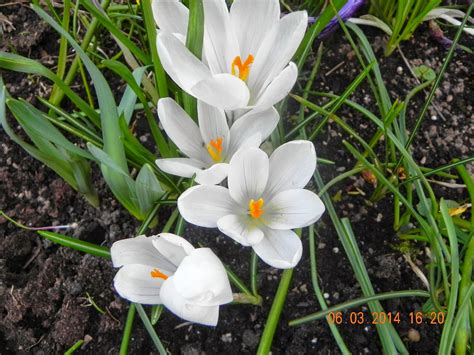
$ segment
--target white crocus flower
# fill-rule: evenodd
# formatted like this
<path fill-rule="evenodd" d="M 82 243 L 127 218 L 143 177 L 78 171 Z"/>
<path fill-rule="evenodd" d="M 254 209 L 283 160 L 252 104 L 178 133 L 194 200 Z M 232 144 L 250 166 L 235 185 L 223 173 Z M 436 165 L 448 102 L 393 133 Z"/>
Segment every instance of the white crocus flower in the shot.
<path fill-rule="evenodd" d="M 140 236 L 115 242 L 110 250 L 114 267 L 121 267 L 114 279 L 114 286 L 120 296 L 134 302 L 144 304 L 161 304 L 180 317 L 189 321 L 214 326 L 218 323 L 219 306 L 233 301 L 232 292 L 226 272 L 223 265 L 217 256 L 208 248 L 195 248 L 183 238 L 169 233 L 163 233 L 157 236 Z"/>
<path fill-rule="evenodd" d="M 229 12 L 225 0 L 203 0 L 205 31 L 203 43 L 203 60 L 201 61 L 188 50 L 183 43 L 187 32 L 188 10 L 179 0 L 154 0 L 153 5 L 154 16 L 159 29 L 157 40 L 157 46 L 162 65 L 171 78 L 187 93 L 213 106 L 228 110 L 247 109 L 251 107 L 269 108 L 284 98 L 290 91 L 297 79 L 297 66 L 290 61 L 303 38 L 307 25 L 307 13 L 303 11 L 293 12 L 281 18 L 279 0 L 234 0 Z"/>
<path fill-rule="evenodd" d="M 159 99 L 158 106 L 158 115 L 161 123 L 167 134 L 180 150 L 188 158 L 175 158 L 159 159 L 155 162 L 161 170 L 170 174 L 189 178 L 196 174 L 196 182 L 200 184 L 218 184 L 226 178 L 228 173 L 228 163 L 237 150 L 243 147 L 258 147 L 271 133 L 275 128 L 279 119 L 278 113 L 273 107 L 261 112 L 252 110 L 244 115 L 229 128 L 224 110 L 207 105 L 203 102 L 198 101 L 198 126 L 176 102 L 169 98 Z"/>
<path fill-rule="evenodd" d="M 186 221 L 202 227 L 217 228 L 222 232 L 244 246 L 251 246 L 258 255 L 268 264 L 277 268 L 292 268 L 299 262 L 302 254 L 302 242 L 292 229 L 308 226 L 318 220 L 326 209 L 316 194 L 303 188 L 310 180 L 316 168 L 316 154 L 313 144 L 308 141 L 292 141 L 281 146 L 275 150 L 269 159 L 266 153 L 257 148 L 241 150 L 234 155 L 230 162 L 228 181 L 228 187 L 203 185 L 190 188 L 178 198 L 178 207 L 181 214 Z"/>

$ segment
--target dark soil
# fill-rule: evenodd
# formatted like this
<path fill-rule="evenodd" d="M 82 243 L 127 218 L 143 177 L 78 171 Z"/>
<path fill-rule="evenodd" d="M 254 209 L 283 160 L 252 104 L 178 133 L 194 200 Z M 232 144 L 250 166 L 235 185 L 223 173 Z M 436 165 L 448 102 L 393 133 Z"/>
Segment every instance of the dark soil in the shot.
<path fill-rule="evenodd" d="M 39 237 L 34 232 L 20 229 L 0 217 L 0 354 L 31 352 L 45 354 L 64 352 L 81 338 L 88 342 L 76 353 L 93 354 L 118 353 L 128 306 L 114 291 L 112 280 L 115 272 L 108 261 L 61 247 Z M 116 240 L 134 236 L 139 225 L 112 197 L 95 166 L 94 182 L 100 194 L 101 204 L 98 210 L 92 207 L 54 173 L 32 158 L 0 131 L 0 209 L 19 222 L 34 227 L 78 223 L 76 228 L 62 232 L 83 240 L 109 246 Z M 398 251 L 400 242 L 392 228 L 393 203 L 389 197 L 374 206 L 365 201 L 374 188 L 359 177 L 346 181 L 330 191 L 333 196 L 340 188 L 342 200 L 336 204 L 339 215 L 350 219 L 376 292 L 425 288 Z M 219 325 L 215 328 L 186 324 L 165 310 L 156 328 L 166 348 L 173 354 L 255 353 L 281 273 L 259 262 L 259 292 L 264 297 L 263 307 L 240 305 L 222 307 Z M 432 118 L 425 121 L 416 141 L 413 156 L 424 165 L 432 167 L 447 163 L 453 158 L 467 158 L 473 145 L 473 60 L 468 54 L 457 53 L 436 98 L 445 120 L 433 110 Z M 311 286 L 307 236 L 303 236 L 305 251 L 301 262 L 296 269 L 280 324 L 273 342 L 273 354 L 340 353 L 324 320 L 291 329 L 286 322 L 320 309 Z M 57 50 L 57 37 L 26 6 L 0 7 L 0 12 L 12 25 L 6 25 L 0 49 L 39 59 L 47 66 L 52 67 Z M 333 305 L 362 295 L 327 214 L 318 225 L 317 247 L 318 271 L 328 304 Z M 320 73 L 313 89 L 341 93 L 360 71 L 350 47 L 338 32 L 327 43 Z M 386 312 L 400 312 L 401 322 L 395 326 L 411 353 L 436 353 L 441 327 L 428 324 L 409 324 L 409 313 L 420 309 L 424 299 L 403 299 L 383 303 Z M 248 280 L 250 250 L 241 248 L 214 230 L 187 227 L 185 235 L 195 246 L 199 242 L 212 248 L 243 280 Z M 386 59 L 382 54 L 384 38 L 376 31 L 369 30 L 369 39 L 374 46 L 393 99 L 402 98 L 415 83 L 398 53 Z M 355 160 L 342 148 L 341 139 L 348 137 L 332 123 L 315 143 L 319 156 L 336 161 L 336 167 L 319 167 L 326 181 L 352 166 Z M 423 26 L 416 38 L 401 46 L 411 65 L 427 64 L 437 71 L 447 51 L 428 37 Z M 25 98 L 34 103 L 36 95 L 46 97 L 52 86 L 39 77 L 0 71 L 12 96 Z M 346 325 L 340 327 L 344 339 L 353 353 L 381 353 L 381 347 L 375 327 L 371 325 Z M 129 353 L 150 353 L 155 350 L 137 315 Z M 343 108 L 338 114 L 366 138 L 375 131 L 369 121 Z M 364 83 L 352 99 L 375 111 L 375 103 Z M 460 201 L 466 197 L 463 190 L 439 187 L 438 195 Z M 407 112 L 411 128 L 423 99 L 420 95 Z M 422 245 L 414 245 L 420 251 L 416 262 L 422 269 L 425 258 Z M 420 341 L 409 340 L 408 333 L 419 332 Z M 171 211 L 165 209 L 160 214 L 162 224 Z M 348 194 L 357 187 L 367 196 Z M 91 305 L 90 298 L 99 307 L 99 311 Z M 365 307 L 354 311 L 364 311 L 371 318 Z M 339 69 L 331 70 L 342 62 Z"/>

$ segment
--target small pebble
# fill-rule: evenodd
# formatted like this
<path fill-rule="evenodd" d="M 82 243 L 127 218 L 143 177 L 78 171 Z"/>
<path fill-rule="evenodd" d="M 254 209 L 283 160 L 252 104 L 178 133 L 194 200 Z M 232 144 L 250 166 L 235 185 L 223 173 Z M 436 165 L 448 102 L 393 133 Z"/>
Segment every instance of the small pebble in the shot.
<path fill-rule="evenodd" d="M 331 250 L 335 253 L 339 253 L 339 248 L 337 247 L 335 247 Z"/>
<path fill-rule="evenodd" d="M 398 75 L 399 73 L 399 75 L 403 74 L 403 68 L 400 66 L 399 65 L 396 69 Z"/>
<path fill-rule="evenodd" d="M 231 343 L 232 341 L 232 334 L 230 333 L 226 333 L 221 336 L 221 340 L 225 343 Z"/>
<path fill-rule="evenodd" d="M 329 293 L 324 293 L 323 296 L 325 299 L 329 299 L 329 295 L 330 297 Z"/>
<path fill-rule="evenodd" d="M 431 118 L 431 120 L 436 121 L 438 119 L 436 115 L 432 115 Z"/>
<path fill-rule="evenodd" d="M 414 342 L 419 342 L 421 340 L 421 336 L 419 332 L 416 330 L 412 328 L 408 330 L 408 337 L 409 341 Z"/>

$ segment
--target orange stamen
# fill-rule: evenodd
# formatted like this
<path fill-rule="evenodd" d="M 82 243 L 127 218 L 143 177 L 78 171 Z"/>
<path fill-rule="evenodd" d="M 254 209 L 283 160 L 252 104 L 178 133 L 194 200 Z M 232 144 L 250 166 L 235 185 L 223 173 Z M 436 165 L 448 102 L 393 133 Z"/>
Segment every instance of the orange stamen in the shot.
<path fill-rule="evenodd" d="M 249 213 L 252 218 L 257 219 L 261 216 L 264 212 L 263 208 L 264 202 L 263 198 L 260 198 L 260 199 L 256 201 L 253 199 L 250 200 L 249 205 Z"/>
<path fill-rule="evenodd" d="M 168 276 L 163 273 L 159 270 L 155 268 L 150 273 L 152 278 L 160 278 L 164 280 L 168 279 Z"/>
<path fill-rule="evenodd" d="M 246 81 L 248 77 L 250 69 L 250 67 L 253 63 L 254 59 L 253 55 L 249 54 L 247 58 L 243 64 L 240 56 L 236 56 L 233 61 L 231 67 L 231 71 L 232 75 L 236 76 L 236 66 L 238 70 L 239 71 L 238 76 L 241 80 Z"/>
<path fill-rule="evenodd" d="M 207 150 L 209 154 L 214 161 L 215 162 L 219 162 L 222 160 L 223 142 L 223 138 L 218 138 L 215 140 L 211 140 L 207 146 Z"/>

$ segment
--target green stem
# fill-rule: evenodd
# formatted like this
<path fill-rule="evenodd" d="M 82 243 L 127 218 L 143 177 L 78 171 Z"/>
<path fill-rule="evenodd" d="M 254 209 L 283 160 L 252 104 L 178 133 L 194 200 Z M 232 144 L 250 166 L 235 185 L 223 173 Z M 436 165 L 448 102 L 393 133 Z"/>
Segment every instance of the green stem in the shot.
<path fill-rule="evenodd" d="M 92 39 L 93 38 L 99 22 L 95 17 L 91 22 L 87 30 L 81 45 L 81 47 L 85 52 L 88 47 Z M 70 86 L 74 79 L 79 68 L 80 57 L 76 54 L 74 59 L 64 81 L 66 85 Z M 55 106 L 59 106 L 65 94 L 62 90 L 55 90 L 53 86 L 52 94 L 49 101 Z M 101 5 L 104 10 L 109 6 L 111 0 L 104 0 Z"/>
<path fill-rule="evenodd" d="M 127 355 L 130 337 L 131 337 L 131 333 L 133 328 L 133 322 L 135 317 L 136 309 L 135 305 L 132 303 L 129 308 L 125 325 L 123 333 L 121 345 L 119 354 L 122 355 Z"/>
<path fill-rule="evenodd" d="M 271 308 L 264 329 L 257 352 L 257 355 L 266 355 L 270 352 L 273 339 L 277 326 L 279 322 L 280 316 L 283 309 L 288 291 L 293 275 L 294 269 L 288 269 L 283 271 L 279 285 Z"/>
<path fill-rule="evenodd" d="M 154 329 L 146 313 L 141 304 L 136 304 L 136 308 L 141 318 L 143 323 L 160 355 L 167 355 L 166 349 L 164 347 Z"/>

